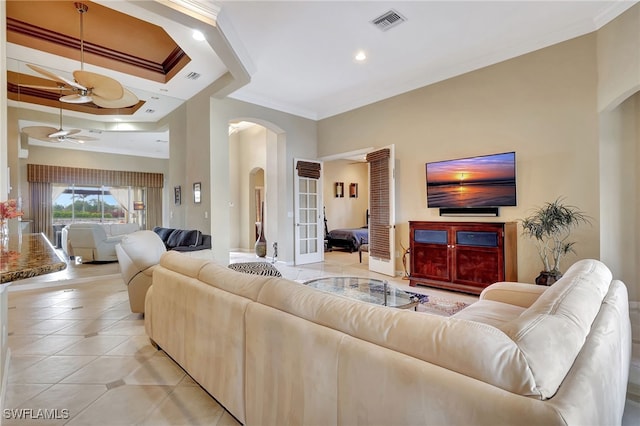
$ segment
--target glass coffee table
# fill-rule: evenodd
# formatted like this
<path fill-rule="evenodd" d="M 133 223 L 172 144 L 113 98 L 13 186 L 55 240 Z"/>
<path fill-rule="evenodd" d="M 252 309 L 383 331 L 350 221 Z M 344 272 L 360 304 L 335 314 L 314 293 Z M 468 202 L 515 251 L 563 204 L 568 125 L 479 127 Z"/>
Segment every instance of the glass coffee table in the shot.
<path fill-rule="evenodd" d="M 306 281 L 304 284 L 319 290 L 340 295 L 357 300 L 390 307 L 405 309 L 416 308 L 419 302 L 417 298 L 407 293 L 392 286 L 388 285 L 387 281 L 363 277 L 325 277 Z"/>

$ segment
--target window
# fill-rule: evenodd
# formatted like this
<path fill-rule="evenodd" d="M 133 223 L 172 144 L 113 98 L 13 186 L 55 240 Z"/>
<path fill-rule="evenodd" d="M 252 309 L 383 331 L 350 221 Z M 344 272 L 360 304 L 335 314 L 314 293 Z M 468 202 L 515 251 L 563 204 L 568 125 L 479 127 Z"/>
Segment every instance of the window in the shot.
<path fill-rule="evenodd" d="M 52 197 L 53 203 L 53 225 L 63 226 L 75 222 L 122 223 L 137 223 L 143 228 L 145 221 L 145 210 L 133 210 L 134 202 L 140 201 L 144 202 L 144 188 L 122 187 L 59 185 L 54 184 Z"/>

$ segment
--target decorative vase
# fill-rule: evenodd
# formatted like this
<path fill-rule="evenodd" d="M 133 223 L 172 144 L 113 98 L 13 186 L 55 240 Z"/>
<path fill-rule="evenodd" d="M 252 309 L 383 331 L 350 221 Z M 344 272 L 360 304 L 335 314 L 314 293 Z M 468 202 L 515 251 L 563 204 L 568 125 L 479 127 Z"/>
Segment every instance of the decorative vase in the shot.
<path fill-rule="evenodd" d="M 267 247 L 267 243 L 266 239 L 264 235 L 264 222 L 257 222 L 256 225 L 259 229 L 259 235 L 254 247 L 256 255 L 261 258 L 266 257 Z"/>
<path fill-rule="evenodd" d="M 550 286 L 562 277 L 562 274 L 557 273 L 553 273 L 546 271 L 541 271 L 539 276 L 535 278 L 535 282 L 537 285 L 541 285 Z"/>

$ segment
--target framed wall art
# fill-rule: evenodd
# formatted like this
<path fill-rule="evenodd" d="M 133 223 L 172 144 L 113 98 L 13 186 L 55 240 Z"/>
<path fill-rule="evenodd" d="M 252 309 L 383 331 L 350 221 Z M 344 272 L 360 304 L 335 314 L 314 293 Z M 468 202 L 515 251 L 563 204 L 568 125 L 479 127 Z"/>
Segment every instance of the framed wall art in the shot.
<path fill-rule="evenodd" d="M 174 204 L 176 205 L 180 205 L 181 203 L 181 186 L 177 186 L 175 187 L 174 188 Z"/>
<path fill-rule="evenodd" d="M 201 183 L 199 182 L 197 182 L 193 184 L 193 189 L 194 203 L 198 204 L 201 203 Z"/>
<path fill-rule="evenodd" d="M 349 197 L 352 198 L 357 198 L 358 196 L 358 184 L 356 183 L 351 183 L 349 189 Z"/>

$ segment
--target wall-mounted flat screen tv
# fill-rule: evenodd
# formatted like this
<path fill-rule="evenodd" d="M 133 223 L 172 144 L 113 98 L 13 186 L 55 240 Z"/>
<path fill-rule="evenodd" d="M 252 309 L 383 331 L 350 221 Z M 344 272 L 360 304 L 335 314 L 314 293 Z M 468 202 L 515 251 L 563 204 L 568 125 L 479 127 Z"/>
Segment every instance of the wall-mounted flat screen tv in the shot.
<path fill-rule="evenodd" d="M 427 204 L 429 208 L 462 208 L 516 206 L 516 159 L 515 152 L 502 153 L 443 161 L 426 163 Z"/>

